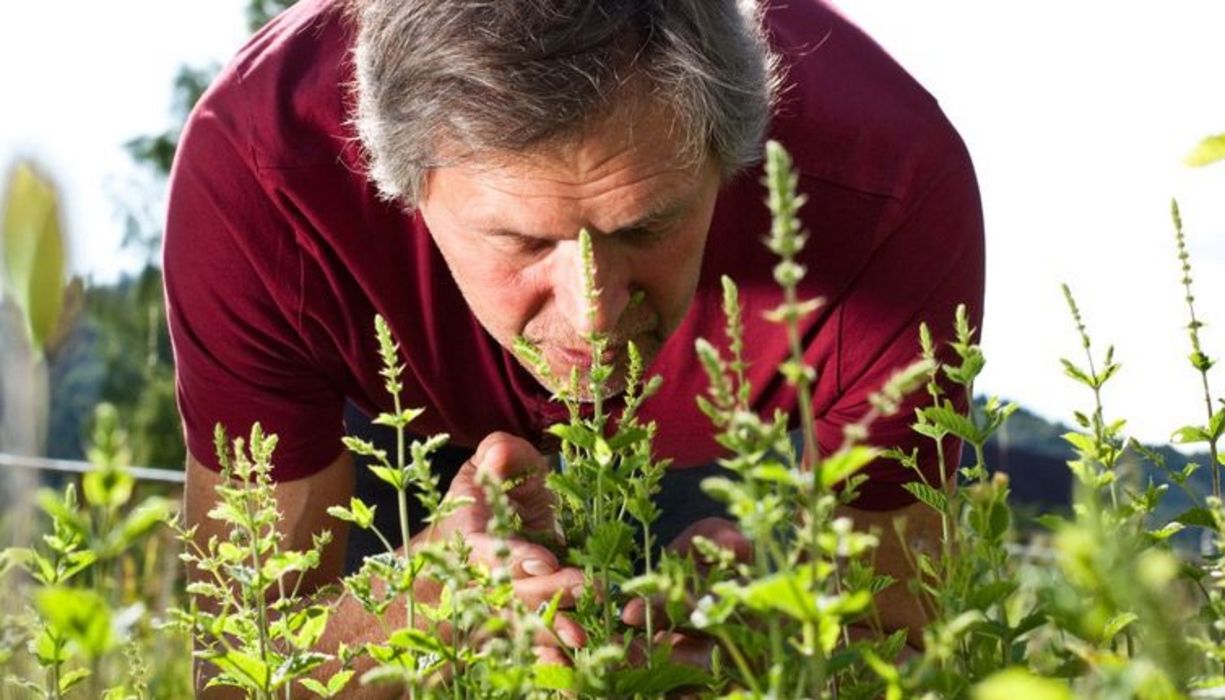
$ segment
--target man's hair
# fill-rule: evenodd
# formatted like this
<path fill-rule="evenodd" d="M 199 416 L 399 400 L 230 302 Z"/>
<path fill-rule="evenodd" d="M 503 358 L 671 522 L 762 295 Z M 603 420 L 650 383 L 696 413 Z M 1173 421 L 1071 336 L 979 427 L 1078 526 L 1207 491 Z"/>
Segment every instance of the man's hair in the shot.
<path fill-rule="evenodd" d="M 756 0 L 351 0 L 358 31 L 355 53 L 356 129 L 366 153 L 370 174 L 384 197 L 416 206 L 429 168 L 474 155 L 510 153 L 576 138 L 611 116 L 617 106 L 657 102 L 671 109 L 673 135 L 683 156 L 698 159 L 711 154 L 726 178 L 758 160 L 775 93 L 776 60 L 765 42 Z"/>

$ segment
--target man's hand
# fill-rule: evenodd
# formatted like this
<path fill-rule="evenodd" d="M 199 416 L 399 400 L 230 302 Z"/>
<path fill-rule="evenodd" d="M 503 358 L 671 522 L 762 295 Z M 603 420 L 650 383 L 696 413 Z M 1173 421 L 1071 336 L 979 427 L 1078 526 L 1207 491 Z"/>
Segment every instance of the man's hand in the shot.
<path fill-rule="evenodd" d="M 881 543 L 876 556 L 877 571 L 893 576 L 897 582 L 877 596 L 876 605 L 885 630 L 907 629 L 908 643 L 898 661 L 906 661 L 918 654 L 921 647 L 921 629 L 926 620 L 921 603 L 909 592 L 908 583 L 915 573 L 909 566 L 904 551 L 905 546 L 930 549 L 931 542 L 939 537 L 939 525 L 929 508 L 921 504 L 914 504 L 895 511 L 873 512 L 844 507 L 839 508 L 838 515 L 852 518 L 858 531 L 875 530 L 880 532 Z M 752 543 L 733 522 L 722 518 L 705 518 L 692 524 L 673 540 L 668 548 L 682 556 L 694 552 L 694 538 L 701 536 L 732 552 L 738 562 L 749 563 L 753 556 Z M 709 638 L 696 632 L 672 633 L 670 640 L 674 646 L 674 660 L 708 668 L 713 644 Z M 640 628 L 645 626 L 647 600 L 638 597 L 627 604 L 622 615 L 622 622 Z M 908 524 L 908 538 L 913 540 L 904 545 L 899 541 L 892 527 L 893 518 L 904 518 Z M 852 627 L 852 638 L 862 638 L 874 634 L 866 628 Z M 661 605 L 653 608 L 661 620 L 664 613 Z"/>
<path fill-rule="evenodd" d="M 684 530 L 668 545 L 668 549 L 683 557 L 692 554 L 697 558 L 699 554 L 694 545 L 695 538 L 702 537 L 732 553 L 737 561 L 747 563 L 751 561 L 753 554 L 752 544 L 733 522 L 723 518 L 709 517 L 694 522 Z M 677 662 L 709 669 L 714 642 L 709 636 L 695 631 L 680 631 L 669 633 L 661 631 L 656 634 L 655 643 L 668 642 L 672 647 L 672 659 Z M 646 623 L 647 599 L 635 598 L 625 605 L 621 618 L 622 622 L 633 627 L 644 628 Z M 661 605 L 654 605 L 653 612 L 657 619 L 663 619 L 666 613 Z"/>
<path fill-rule="evenodd" d="M 509 558 L 504 563 L 497 555 L 498 539 L 486 533 L 492 514 L 477 476 L 483 472 L 498 481 L 516 484 L 507 494 L 525 532 L 556 538 L 555 499 L 544 483 L 549 469 L 545 458 L 527 441 L 509 434 L 499 432 L 488 435 L 481 443 L 472 458 L 460 468 L 449 489 L 447 499 L 466 498 L 473 502 L 413 537 L 412 547 L 426 542 L 451 539 L 459 533 L 471 551 L 470 560 L 492 569 L 504 565 L 508 566 L 516 596 L 531 609 L 549 602 L 558 591 L 562 593 L 561 608 L 571 608 L 584 587 L 584 573 L 577 568 L 560 566 L 556 556 L 545 546 L 517 537 L 508 538 Z M 581 627 L 563 614 L 556 616 L 555 629 L 562 641 L 569 646 L 582 646 L 587 640 Z M 538 640 L 538 644 L 548 647 L 548 640 Z"/>

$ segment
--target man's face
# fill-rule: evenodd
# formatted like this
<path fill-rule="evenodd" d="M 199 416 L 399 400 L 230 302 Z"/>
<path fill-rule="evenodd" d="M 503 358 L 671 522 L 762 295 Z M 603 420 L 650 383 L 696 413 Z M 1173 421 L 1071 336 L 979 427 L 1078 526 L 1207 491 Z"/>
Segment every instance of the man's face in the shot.
<path fill-rule="evenodd" d="M 604 359 L 624 365 L 626 341 L 634 341 L 648 364 L 686 313 L 696 286 L 719 183 L 718 168 L 711 158 L 699 163 L 679 158 L 664 115 L 649 112 L 631 126 L 615 119 L 569 145 L 432 169 L 419 208 L 466 301 L 481 324 L 505 348 L 521 335 L 541 349 L 553 376 L 565 381 L 574 367 L 584 371 L 590 364 L 590 333 L 608 334 L 610 352 Z M 599 295 L 593 318 L 588 315 L 577 232 L 585 228 L 591 233 Z M 623 372 L 618 370 L 608 388 L 615 392 L 623 390 Z M 547 386 L 536 368 L 527 368 Z"/>

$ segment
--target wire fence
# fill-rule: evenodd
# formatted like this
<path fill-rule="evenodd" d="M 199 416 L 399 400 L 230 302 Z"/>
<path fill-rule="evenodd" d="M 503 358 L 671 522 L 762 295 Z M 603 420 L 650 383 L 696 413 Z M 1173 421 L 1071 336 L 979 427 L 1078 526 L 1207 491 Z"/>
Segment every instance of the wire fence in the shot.
<path fill-rule="evenodd" d="M 17 469 L 32 471 L 71 474 L 81 474 L 94 470 L 93 465 L 83 461 L 65 460 L 23 456 L 4 453 L 0 453 L 0 470 Z M 180 471 L 143 467 L 131 467 L 127 470 L 138 480 L 178 485 L 182 486 L 185 481 L 185 474 Z"/>

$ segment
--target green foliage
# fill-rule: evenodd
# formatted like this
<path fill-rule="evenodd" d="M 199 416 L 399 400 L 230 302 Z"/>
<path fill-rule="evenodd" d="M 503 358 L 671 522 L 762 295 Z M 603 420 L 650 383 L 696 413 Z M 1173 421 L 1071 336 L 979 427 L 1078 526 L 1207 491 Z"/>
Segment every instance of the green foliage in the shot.
<path fill-rule="evenodd" d="M 242 689 L 249 697 L 272 699 L 333 657 L 315 650 L 332 609 L 329 604 L 309 601 L 299 592 L 305 574 L 318 566 L 322 551 L 332 538 L 327 531 L 313 537 L 313 546 L 304 552 L 282 548 L 283 535 L 276 526 L 280 518 L 271 480 L 272 455 L 276 445 L 276 436 L 268 436 L 257 423 L 252 427 L 249 439 L 236 438 L 231 445 L 220 425 L 214 437 L 223 480 L 216 486 L 218 501 L 207 517 L 223 524 L 228 534 L 225 538 L 213 536 L 201 544 L 195 530 L 174 526 L 186 549 L 180 558 L 200 575 L 187 587 L 193 601 L 189 608 L 173 610 L 172 624 L 197 640 L 197 655 L 216 670 L 207 686 L 231 686 Z"/>
<path fill-rule="evenodd" d="M 171 560 L 158 528 L 171 514 L 169 502 L 155 495 L 136 499 L 136 483 L 128 471 L 130 454 L 112 406 L 99 406 L 89 455 L 94 469 L 82 476 L 80 490 L 72 483 L 61 493 L 43 490 L 37 500 L 51 528 L 36 548 L 7 548 L 0 557 L 0 570 L 10 586 L 15 586 L 26 610 L 0 620 L 0 660 L 3 664 L 6 683 L 42 697 L 143 697 L 151 689 L 167 698 L 184 691 L 189 677 L 180 662 L 187 649 L 184 638 L 155 628 L 151 617 L 172 593 L 171 582 L 144 579 Z M 151 676 L 150 659 L 166 665 L 170 672 Z"/>
<path fill-rule="evenodd" d="M 1123 370 L 1111 347 L 1097 354 L 1082 310 L 1063 288 L 1084 358 L 1062 360 L 1065 374 L 1093 397 L 1064 436 L 1078 493 L 1071 514 L 1043 516 L 1044 533 L 1018 543 L 1007 475 L 990 471 L 983 447 L 1017 409 L 993 398 L 962 414 L 985 362 L 964 307 L 958 309 L 946 353 L 920 325 L 917 362 L 891 376 L 829 454 L 818 452 L 812 414 L 759 416 L 750 409 L 740 301 L 734 282 L 724 279 L 725 342 L 699 341 L 694 349 L 710 384 L 697 403 L 715 426 L 730 476 L 705 481 L 752 547 L 746 559 L 700 536 L 687 554 L 659 550 L 651 529 L 660 512 L 652 499 L 666 465 L 651 454 L 655 425 L 639 421 L 639 408 L 660 386 L 631 344 L 620 367 L 606 360 L 607 338 L 591 334 L 591 366 L 553 385 L 570 418 L 547 431 L 560 442 L 560 469 L 548 474 L 561 534 L 526 532 L 510 495 L 519 484 L 476 470 L 476 495 L 443 494 L 429 462 L 446 435 L 408 442 L 405 431 L 422 411 L 401 405 L 401 349 L 380 317 L 374 328 L 391 409 L 375 419 L 397 433 L 393 454 L 352 438 L 345 444 L 396 492 L 402 539 L 411 544 L 372 556 L 336 592 L 301 593 L 302 580 L 319 562 L 327 533 L 304 552 L 284 549 L 270 475 L 276 440 L 255 426 L 248 439 L 216 439 L 224 476 L 211 517 L 227 532 L 200 543 L 192 531 L 178 530 L 197 575 L 188 588 L 193 602 L 173 613 L 171 627 L 192 635 L 216 685 L 235 686 L 250 697 L 345 696 L 358 684 L 390 684 L 414 697 L 700 697 L 923 698 L 1214 698 L 1225 685 L 1225 506 L 1217 493 L 1198 493 L 1191 478 L 1198 468 L 1127 438 L 1125 421 L 1108 417 L 1102 392 Z M 150 572 L 139 562 L 170 508 L 158 499 L 138 500 L 117 409 L 101 408 L 89 453 L 95 468 L 76 485 L 37 497 L 51 526 L 36 548 L 8 548 L 0 558 L 0 574 L 21 585 L 25 609 L 0 623 L 0 659 L 12 690 L 43 697 L 182 697 L 183 686 L 157 685 L 157 644 L 147 614 L 155 605 L 132 594 L 131 571 Z M 805 398 L 818 376 L 804 361 L 796 323 L 820 304 L 795 293 L 805 270 L 795 261 L 805 242 L 796 213 L 802 202 L 785 152 L 771 144 L 766 168 L 782 302 L 770 312 L 793 349 L 779 373 Z M 861 532 L 838 509 L 853 498 L 864 467 L 885 456 L 916 472 L 906 488 L 940 525 L 939 541 L 917 542 L 899 520 L 893 533 Z M 554 546 L 562 562 L 583 568 L 587 586 L 571 606 L 561 592 L 531 611 L 517 597 L 509 569 L 511 538 L 533 535 Z M 974 458 L 955 474 L 920 471 L 918 454 L 862 445 L 873 421 L 898 411 L 919 388 L 927 392 L 912 421 L 943 465 L 945 438 L 961 439 Z M 1220 466 L 1216 446 L 1225 429 L 1225 409 L 1210 390 L 1181 219 L 1174 207 L 1176 238 L 1189 314 L 1190 363 L 1203 382 L 1205 422 L 1175 430 L 1175 439 L 1208 445 L 1212 473 Z M 353 600 L 377 622 L 376 641 L 327 654 L 319 649 L 339 599 Z M 882 628 L 878 606 L 891 585 L 907 586 L 926 620 L 920 649 L 905 649 L 906 633 Z M 408 513 L 416 506 L 434 527 L 461 513 L 477 513 L 485 523 L 477 532 L 409 538 Z M 873 559 L 884 535 L 904 541 L 912 577 L 899 583 L 874 571 Z M 340 521 L 376 532 L 373 506 L 356 499 L 328 511 Z M 539 639 L 559 640 L 563 618 L 583 627 L 586 645 L 556 647 L 553 657 L 537 656 Z M 710 646 L 708 666 L 685 665 L 675 653 L 678 638 Z M 1157 515 L 1171 485 L 1184 489 L 1192 505 L 1167 520 Z M 582 232 L 584 282 L 591 308 L 597 303 L 591 238 Z M 1197 558 L 1171 544 L 1184 529 L 1202 533 L 1207 546 Z M 645 631 L 625 626 L 618 613 L 635 601 L 647 602 Z M 1142 480 L 1124 456 L 1149 459 L 1170 481 Z M 491 566 L 472 559 L 477 536 L 491 538 L 498 562 Z M 521 341 L 518 351 L 548 377 L 540 351 Z M 608 409 L 620 372 L 626 380 L 622 411 Z M 805 447 L 798 451 L 789 436 L 797 423 Z"/>

